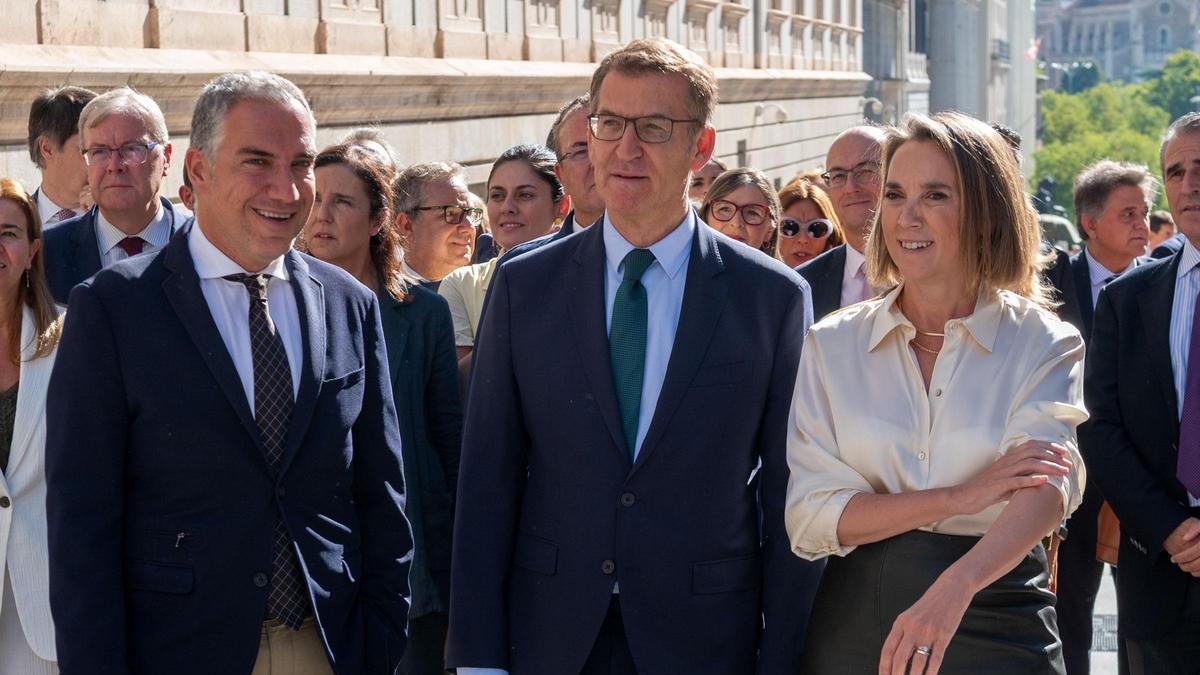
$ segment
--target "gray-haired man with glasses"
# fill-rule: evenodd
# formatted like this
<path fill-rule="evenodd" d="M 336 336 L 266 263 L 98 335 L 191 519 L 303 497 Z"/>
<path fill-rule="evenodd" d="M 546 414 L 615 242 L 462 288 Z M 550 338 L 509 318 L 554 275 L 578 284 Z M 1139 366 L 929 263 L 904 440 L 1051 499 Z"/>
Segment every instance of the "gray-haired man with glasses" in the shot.
<path fill-rule="evenodd" d="M 79 141 L 87 169 L 87 180 L 95 205 L 83 214 L 60 222 L 45 231 L 46 271 L 51 291 L 57 301 L 66 304 L 72 287 L 102 269 L 128 257 L 162 248 L 174 232 L 180 229 L 190 214 L 159 194 L 170 163 L 172 150 L 163 113 L 152 98 L 128 88 L 120 88 L 97 96 L 84 107 L 79 120 Z"/>
<path fill-rule="evenodd" d="M 431 162 L 412 165 L 397 175 L 392 184 L 396 212 L 395 223 L 401 237 L 405 258 L 403 271 L 414 280 L 435 291 L 444 277 L 456 268 L 470 264 L 474 242 L 474 227 L 482 218 L 482 209 L 471 207 L 464 168 L 454 163 Z"/>
<path fill-rule="evenodd" d="M 830 250 L 796 269 L 812 286 L 814 315 L 817 320 L 840 308 L 871 298 L 877 293 L 868 285 L 865 274 L 865 245 L 879 197 L 880 185 L 880 159 L 883 137 L 883 128 L 872 126 L 855 126 L 841 133 L 829 148 L 826 160 L 827 170 L 822 176 L 847 243 Z"/>

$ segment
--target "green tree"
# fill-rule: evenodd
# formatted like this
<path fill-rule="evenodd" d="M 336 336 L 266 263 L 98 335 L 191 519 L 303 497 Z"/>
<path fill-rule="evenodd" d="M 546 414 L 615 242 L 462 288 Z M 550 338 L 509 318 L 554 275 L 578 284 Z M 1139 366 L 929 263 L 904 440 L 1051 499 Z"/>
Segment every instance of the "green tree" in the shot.
<path fill-rule="evenodd" d="M 1146 81 L 1145 96 L 1148 103 L 1168 112 L 1171 121 L 1196 109 L 1190 99 L 1200 94 L 1200 55 L 1190 50 L 1180 50 L 1169 56 L 1164 63 L 1161 73 L 1158 77 Z"/>

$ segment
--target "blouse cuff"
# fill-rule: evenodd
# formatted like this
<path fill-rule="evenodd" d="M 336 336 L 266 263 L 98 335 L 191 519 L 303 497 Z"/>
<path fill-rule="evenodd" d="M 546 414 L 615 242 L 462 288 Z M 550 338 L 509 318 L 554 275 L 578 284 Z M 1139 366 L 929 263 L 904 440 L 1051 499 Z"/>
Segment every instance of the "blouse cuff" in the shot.
<path fill-rule="evenodd" d="M 840 545 L 837 535 L 837 528 L 844 510 L 849 501 L 862 490 L 846 488 L 831 493 L 820 506 L 810 505 L 812 514 L 806 527 L 793 538 L 793 551 L 801 558 L 812 561 L 823 559 L 831 555 L 846 556 L 857 547 Z"/>

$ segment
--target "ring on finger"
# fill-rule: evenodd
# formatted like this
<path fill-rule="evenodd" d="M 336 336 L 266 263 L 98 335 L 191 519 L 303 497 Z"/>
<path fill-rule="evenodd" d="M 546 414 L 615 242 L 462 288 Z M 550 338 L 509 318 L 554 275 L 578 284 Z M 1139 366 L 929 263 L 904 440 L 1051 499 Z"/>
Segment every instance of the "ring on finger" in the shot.
<path fill-rule="evenodd" d="M 927 657 L 931 655 L 932 651 L 930 647 L 926 646 L 917 646 L 914 651 L 919 654 L 923 655 Z"/>

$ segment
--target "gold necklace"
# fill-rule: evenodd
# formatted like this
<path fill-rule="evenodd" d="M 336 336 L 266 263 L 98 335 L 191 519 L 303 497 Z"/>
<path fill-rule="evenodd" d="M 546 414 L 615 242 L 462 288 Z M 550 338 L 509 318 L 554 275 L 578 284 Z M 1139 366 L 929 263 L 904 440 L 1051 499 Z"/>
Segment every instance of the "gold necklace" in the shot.
<path fill-rule="evenodd" d="M 945 332 L 927 332 L 916 329 L 914 323 L 914 329 L 919 334 L 926 337 L 945 338 Z M 902 314 L 904 314 L 903 306 L 898 298 L 897 300 L 897 305 Z"/>
<path fill-rule="evenodd" d="M 940 349 L 933 349 L 925 346 L 920 343 L 915 339 L 910 340 L 910 344 L 919 350 L 931 354 L 936 355 L 940 353 Z"/>

